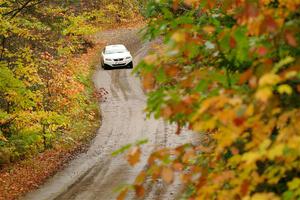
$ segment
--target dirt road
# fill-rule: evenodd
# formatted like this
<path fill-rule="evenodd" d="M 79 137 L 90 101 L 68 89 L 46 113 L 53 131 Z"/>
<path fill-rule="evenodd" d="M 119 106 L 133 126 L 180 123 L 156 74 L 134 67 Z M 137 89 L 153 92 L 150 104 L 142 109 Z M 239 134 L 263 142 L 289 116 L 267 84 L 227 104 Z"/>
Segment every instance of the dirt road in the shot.
<path fill-rule="evenodd" d="M 176 146 L 192 139 L 192 135 L 185 130 L 179 137 L 175 135 L 175 127 L 168 125 L 161 120 L 155 120 L 154 118 L 146 119 L 145 114 L 143 110 L 146 104 L 146 98 L 141 86 L 139 79 L 131 74 L 131 69 L 103 70 L 99 67 L 94 76 L 94 81 L 97 88 L 104 88 L 108 91 L 107 100 L 100 103 L 103 120 L 97 135 L 87 152 L 80 155 L 76 158 L 62 171 L 58 173 L 50 179 L 39 189 L 28 194 L 24 199 L 29 200 L 44 200 L 48 199 L 71 200 L 114 200 L 117 194 L 113 190 L 124 183 L 132 183 L 139 171 L 145 167 L 147 157 L 154 149 L 167 146 Z M 111 44 L 116 43 L 123 43 L 127 46 L 134 56 L 134 64 L 138 63 L 139 60 L 146 55 L 150 45 L 146 43 L 141 42 L 136 29 L 121 29 L 123 30 L 101 32 L 97 38 Z M 111 153 L 124 145 L 148 138 L 149 142 L 142 146 L 143 155 L 140 163 L 132 169 L 125 160 L 123 154 L 112 158 Z M 171 187 L 159 182 L 153 186 L 147 188 L 148 193 L 145 199 L 152 200 L 167 200 L 176 199 L 180 190 L 180 185 L 176 184 Z M 136 199 L 131 192 L 127 199 Z"/>

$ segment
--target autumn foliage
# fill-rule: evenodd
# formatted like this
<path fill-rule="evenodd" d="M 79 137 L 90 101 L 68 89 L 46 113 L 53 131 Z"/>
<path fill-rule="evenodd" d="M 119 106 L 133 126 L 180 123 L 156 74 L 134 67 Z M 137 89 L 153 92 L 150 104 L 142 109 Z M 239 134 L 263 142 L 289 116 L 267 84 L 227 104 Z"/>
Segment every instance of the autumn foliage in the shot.
<path fill-rule="evenodd" d="M 119 11 L 119 21 L 130 17 L 138 10 L 132 1 L 102 1 L 96 0 L 76 1 L 20 0 L 16 1 L 0 0 L 0 166 L 29 157 L 35 154 L 58 145 L 73 145 L 85 138 L 89 126 L 96 121 L 97 109 L 97 97 L 94 93 L 91 78 L 92 70 L 91 61 L 75 60 L 95 45 L 89 36 L 99 30 L 104 26 L 112 23 L 116 23 L 115 12 Z M 128 7 L 132 8 L 132 12 L 127 13 Z"/>
<path fill-rule="evenodd" d="M 196 200 L 219 199 L 269 200 L 280 199 L 288 200 L 300 198 L 300 107 L 300 0 L 278 0 L 202 1 L 196 0 L 172 1 L 163 0 L 159 1 L 150 1 L 146 14 L 150 18 L 145 37 L 152 39 L 162 37 L 164 45 L 145 58 L 137 69 L 143 79 L 143 84 L 148 93 L 147 111 L 172 123 L 178 123 L 178 134 L 181 127 L 186 126 L 206 139 L 197 144 L 186 144 L 173 149 L 161 149 L 151 155 L 148 161 L 149 168 L 138 176 L 135 186 L 137 195 L 143 196 L 141 189 L 148 176 L 154 181 L 161 178 L 167 183 L 172 183 L 174 176 L 179 176 L 185 187 L 182 199 Z"/>

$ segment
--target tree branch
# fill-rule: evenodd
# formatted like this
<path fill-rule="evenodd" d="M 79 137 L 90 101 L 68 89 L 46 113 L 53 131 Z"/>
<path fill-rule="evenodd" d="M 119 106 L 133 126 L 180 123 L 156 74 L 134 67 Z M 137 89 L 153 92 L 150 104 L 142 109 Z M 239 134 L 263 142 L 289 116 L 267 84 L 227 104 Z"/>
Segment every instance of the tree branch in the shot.
<path fill-rule="evenodd" d="M 6 38 L 7 37 L 3 36 L 1 44 L 2 46 L 2 48 L 0 56 L 0 62 L 3 58 L 5 49 L 5 44 Z"/>
<path fill-rule="evenodd" d="M 25 9 L 30 8 L 28 7 L 33 7 L 43 2 L 45 0 L 40 0 L 34 3 L 34 1 L 37 1 L 35 0 L 27 0 L 24 4 L 19 7 L 8 12 L 3 14 L 3 16 L 11 15 L 10 19 L 14 18 L 14 17 Z"/>

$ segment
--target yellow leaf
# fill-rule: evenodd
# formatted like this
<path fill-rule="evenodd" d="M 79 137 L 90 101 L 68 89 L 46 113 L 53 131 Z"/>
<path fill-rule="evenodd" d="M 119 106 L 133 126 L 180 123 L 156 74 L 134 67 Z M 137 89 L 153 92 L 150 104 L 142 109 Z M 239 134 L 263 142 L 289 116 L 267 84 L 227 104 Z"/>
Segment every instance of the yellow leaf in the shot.
<path fill-rule="evenodd" d="M 7 142 L 8 141 L 1 133 L 0 136 L 0 140 Z"/>
<path fill-rule="evenodd" d="M 300 141 L 300 136 L 291 136 L 293 137 L 289 137 L 288 142 L 288 147 L 291 148 L 297 149 L 299 147 Z"/>
<path fill-rule="evenodd" d="M 272 92 L 272 88 L 270 87 L 263 87 L 265 88 L 258 89 L 258 90 L 255 95 L 255 98 L 261 101 L 266 103 L 273 94 Z"/>
<path fill-rule="evenodd" d="M 169 184 L 173 182 L 174 174 L 172 169 L 168 167 L 164 167 L 162 170 L 161 175 L 162 179 L 167 183 Z"/>
<path fill-rule="evenodd" d="M 270 139 L 265 139 L 264 142 L 263 140 L 259 146 L 260 153 L 261 152 L 265 152 L 266 150 L 267 149 L 268 149 L 272 142 Z"/>
<path fill-rule="evenodd" d="M 281 199 L 274 194 L 275 193 L 258 193 L 254 194 L 251 198 L 251 200 L 277 200 Z"/>
<path fill-rule="evenodd" d="M 294 190 L 300 188 L 300 178 L 293 178 L 293 180 L 288 183 L 288 186 L 290 190 Z"/>
<path fill-rule="evenodd" d="M 247 164 L 249 164 L 257 161 L 261 156 L 261 154 L 257 152 L 247 152 L 249 153 L 244 153 L 246 154 L 242 155 L 242 159 L 244 162 L 245 160 Z"/>
<path fill-rule="evenodd" d="M 290 79 L 295 77 L 295 75 L 296 77 L 298 73 L 296 72 L 298 71 L 290 71 L 285 74 L 285 79 Z"/>
<path fill-rule="evenodd" d="M 267 74 L 266 74 L 260 78 L 259 82 L 259 86 L 274 85 L 280 82 L 280 77 L 278 75 L 271 73 Z"/>
<path fill-rule="evenodd" d="M 139 147 L 134 147 L 129 153 L 127 156 L 127 160 L 129 163 L 129 164 L 133 166 L 140 161 L 140 158 L 141 152 Z"/>
<path fill-rule="evenodd" d="M 177 31 L 178 32 L 173 33 L 172 38 L 171 36 L 172 40 L 174 40 L 175 42 L 182 43 L 180 42 L 185 42 L 186 38 L 185 40 L 186 36 L 185 38 L 185 33 Z"/>
<path fill-rule="evenodd" d="M 202 28 L 204 32 L 207 32 L 205 33 L 210 34 L 214 32 L 215 31 L 215 27 L 213 26 L 208 25 L 206 26 L 205 26 Z"/>
<path fill-rule="evenodd" d="M 277 90 L 279 90 L 277 91 L 281 94 L 288 94 L 288 95 L 292 94 L 292 88 L 287 84 L 282 84 L 284 85 L 280 85 Z"/>
<path fill-rule="evenodd" d="M 248 116 L 252 116 L 254 113 L 254 105 L 253 104 L 249 104 L 246 110 L 245 115 Z"/>
<path fill-rule="evenodd" d="M 281 108 L 274 108 L 272 111 L 272 115 L 276 115 L 280 113 L 281 112 Z"/>
<path fill-rule="evenodd" d="M 205 130 L 211 130 L 215 128 L 217 124 L 216 121 L 216 119 L 212 118 L 210 119 L 209 119 L 202 123 L 201 122 L 197 123 L 194 124 L 194 130 L 198 131 Z"/>
<path fill-rule="evenodd" d="M 273 145 L 275 146 L 271 148 L 267 153 L 267 157 L 272 160 L 277 157 L 280 156 L 284 155 L 283 154 L 283 151 L 285 147 L 284 144 L 276 144 L 278 145 Z"/>
<path fill-rule="evenodd" d="M 274 74 L 275 73 L 280 70 L 283 66 L 287 65 L 295 61 L 295 58 L 291 57 L 292 56 L 287 56 L 287 57 L 281 60 L 277 63 L 275 65 L 273 69 Z"/>

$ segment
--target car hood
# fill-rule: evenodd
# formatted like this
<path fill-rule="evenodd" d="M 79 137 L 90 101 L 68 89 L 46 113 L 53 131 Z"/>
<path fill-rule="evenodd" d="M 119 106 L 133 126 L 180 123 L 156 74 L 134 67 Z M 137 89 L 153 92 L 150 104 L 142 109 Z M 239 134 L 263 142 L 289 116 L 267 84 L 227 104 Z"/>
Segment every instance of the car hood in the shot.
<path fill-rule="evenodd" d="M 130 52 L 125 52 L 123 53 L 118 53 L 110 54 L 106 54 L 105 53 L 104 58 L 116 59 L 119 58 L 123 58 L 131 56 Z"/>

